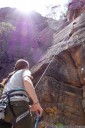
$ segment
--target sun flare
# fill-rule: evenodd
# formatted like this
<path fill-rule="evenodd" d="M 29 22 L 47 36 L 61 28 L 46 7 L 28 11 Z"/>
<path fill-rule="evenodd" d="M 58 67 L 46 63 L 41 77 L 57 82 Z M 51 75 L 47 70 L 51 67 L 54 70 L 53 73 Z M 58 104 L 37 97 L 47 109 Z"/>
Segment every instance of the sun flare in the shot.
<path fill-rule="evenodd" d="M 50 5 L 53 6 L 58 5 L 56 4 L 62 5 L 62 6 L 68 2 L 68 0 L 60 0 L 62 1 L 58 0 L 0 0 L 0 8 L 3 7 L 11 7 L 16 8 L 23 13 L 27 13 L 26 14 L 32 11 L 32 10 L 37 12 L 44 16 L 46 16 L 49 12 L 48 13 L 48 8 Z M 64 10 L 63 6 L 61 9 L 62 10 Z"/>
<path fill-rule="evenodd" d="M 25 13 L 32 12 L 30 11 L 34 10 L 34 8 L 31 1 L 30 0 L 30 4 L 29 2 L 24 2 L 18 3 L 17 1 L 16 7 L 17 9 Z"/>

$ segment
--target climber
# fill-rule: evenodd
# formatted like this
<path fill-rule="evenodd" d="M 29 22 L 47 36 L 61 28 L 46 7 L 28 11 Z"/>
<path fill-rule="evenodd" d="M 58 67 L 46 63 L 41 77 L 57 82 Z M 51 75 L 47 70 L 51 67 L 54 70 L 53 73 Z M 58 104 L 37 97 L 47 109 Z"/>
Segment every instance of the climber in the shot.
<path fill-rule="evenodd" d="M 31 73 L 29 70 L 29 65 L 28 61 L 24 60 L 25 59 L 21 59 L 17 61 L 15 65 L 14 71 L 10 74 L 9 75 L 3 82 L 4 86 L 5 85 L 2 96 L 3 102 L 5 101 L 4 105 L 5 104 L 7 103 L 5 111 L 5 116 L 3 120 L 8 123 L 12 125 L 13 127 L 11 128 L 33 128 L 32 116 L 31 111 L 35 111 L 35 112 L 37 116 L 40 112 L 40 116 L 42 116 L 42 111 L 43 111 L 42 107 L 41 107 L 38 99 L 34 88 L 31 79 L 32 78 Z M 30 97 L 32 100 L 32 105 L 29 105 L 29 101 Z M 0 128 L 5 128 L 5 127 L 0 124 Z"/>
<path fill-rule="evenodd" d="M 71 1 L 68 5 L 67 19 L 69 21 L 71 21 L 78 17 L 81 11 L 81 9 L 83 5 L 82 0 L 71 0 Z"/>
<path fill-rule="evenodd" d="M 82 7 L 81 11 L 82 13 L 85 9 L 85 0 L 81 0 L 83 6 Z"/>

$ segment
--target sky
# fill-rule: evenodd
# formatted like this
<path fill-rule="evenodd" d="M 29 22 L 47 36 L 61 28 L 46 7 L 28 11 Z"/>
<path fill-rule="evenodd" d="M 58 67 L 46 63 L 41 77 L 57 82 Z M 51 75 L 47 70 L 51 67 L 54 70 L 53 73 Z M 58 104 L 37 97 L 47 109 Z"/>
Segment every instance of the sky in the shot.
<path fill-rule="evenodd" d="M 58 4 L 58 5 L 62 5 L 61 6 L 60 10 L 64 11 L 64 5 L 69 1 L 67 0 L 0 0 L 0 8 L 5 7 L 13 7 L 17 8 L 21 11 L 26 13 L 32 11 L 30 10 L 35 10 L 35 11 L 40 13 L 40 14 L 44 16 L 48 13 L 47 8 L 48 7 L 51 5 L 54 6 Z"/>

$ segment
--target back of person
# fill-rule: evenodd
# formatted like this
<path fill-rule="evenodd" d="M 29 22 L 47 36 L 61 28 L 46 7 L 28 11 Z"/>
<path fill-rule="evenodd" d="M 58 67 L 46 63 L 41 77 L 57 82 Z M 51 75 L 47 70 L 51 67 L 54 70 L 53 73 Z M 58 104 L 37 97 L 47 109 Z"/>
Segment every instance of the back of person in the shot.
<path fill-rule="evenodd" d="M 15 72 L 13 75 L 6 84 L 4 88 L 3 93 L 5 93 L 9 91 L 18 89 L 19 88 L 25 88 L 23 87 L 23 83 L 22 76 L 23 70 L 18 70 L 20 71 Z M 18 88 L 17 86 L 18 84 Z"/>
<path fill-rule="evenodd" d="M 42 109 L 39 103 L 35 90 L 33 86 L 33 84 L 30 78 L 31 78 L 31 72 L 29 70 L 29 63 L 25 60 L 21 59 L 17 61 L 15 65 L 14 72 L 11 73 L 4 82 L 5 87 L 4 88 L 2 98 L 2 103 L 4 103 L 6 107 L 5 112 L 5 117 L 3 118 L 3 122 L 4 121 L 14 126 L 11 128 L 33 128 L 33 124 L 31 112 L 30 110 L 32 110 L 36 112 L 36 116 L 39 112 L 41 117 L 42 113 Z M 33 104 L 30 108 L 29 101 L 29 98 L 30 96 L 33 102 Z M 1 122 L 0 124 L 0 128 L 5 128 L 5 126 L 2 126 Z"/>
<path fill-rule="evenodd" d="M 29 104 L 29 99 L 27 93 L 26 93 L 23 81 L 23 79 L 25 75 L 29 77 L 31 76 L 31 72 L 27 69 L 21 69 L 16 71 L 15 71 L 7 81 L 4 87 L 3 91 L 2 98 L 9 94 L 9 99 L 7 100 L 10 100 L 10 105 L 8 102 L 8 104 L 5 111 L 5 116 L 4 120 L 1 120 L 0 124 L 0 128 L 5 128 L 6 124 L 8 128 L 11 128 L 12 126 L 12 125 L 16 128 L 25 128 L 23 127 L 27 128 L 25 127 L 29 128 L 33 128 L 32 117 L 31 119 L 29 107 L 28 102 Z M 22 121 L 22 119 L 17 123 L 14 121 L 18 118 L 17 117 L 21 115 L 21 117 L 23 113 L 27 112 L 28 115 L 27 118 L 24 119 L 24 117 Z"/>
<path fill-rule="evenodd" d="M 8 91 L 19 89 L 25 89 L 24 86 L 23 81 L 23 77 L 26 75 L 30 77 L 31 76 L 31 72 L 30 71 L 25 69 L 21 69 L 21 70 L 16 71 L 11 77 L 6 84 L 4 88 L 3 93 L 7 92 Z"/>
<path fill-rule="evenodd" d="M 69 9 L 73 10 L 78 9 L 80 9 L 83 5 L 81 0 L 72 0 L 69 4 L 69 6 L 68 4 Z"/>

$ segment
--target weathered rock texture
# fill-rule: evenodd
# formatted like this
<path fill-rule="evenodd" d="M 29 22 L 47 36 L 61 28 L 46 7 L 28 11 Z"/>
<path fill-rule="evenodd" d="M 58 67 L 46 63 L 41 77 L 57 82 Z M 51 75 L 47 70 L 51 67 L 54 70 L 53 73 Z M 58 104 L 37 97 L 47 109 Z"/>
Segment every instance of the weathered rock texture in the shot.
<path fill-rule="evenodd" d="M 38 64 L 34 66 L 31 70 L 33 74 L 34 78 L 34 83 L 36 87 L 36 90 L 42 105 L 44 109 L 44 120 L 42 124 L 45 125 L 43 124 L 50 126 L 53 124 L 62 123 L 66 125 L 85 125 L 85 116 L 84 109 L 85 105 L 82 106 L 82 102 L 83 96 L 84 96 L 84 92 L 82 88 L 85 84 L 85 12 L 83 12 L 80 16 L 58 33 L 55 33 L 53 37 L 53 45 L 49 48 L 47 52 L 43 57 Z M 85 100 L 83 104 L 85 104 Z"/>

